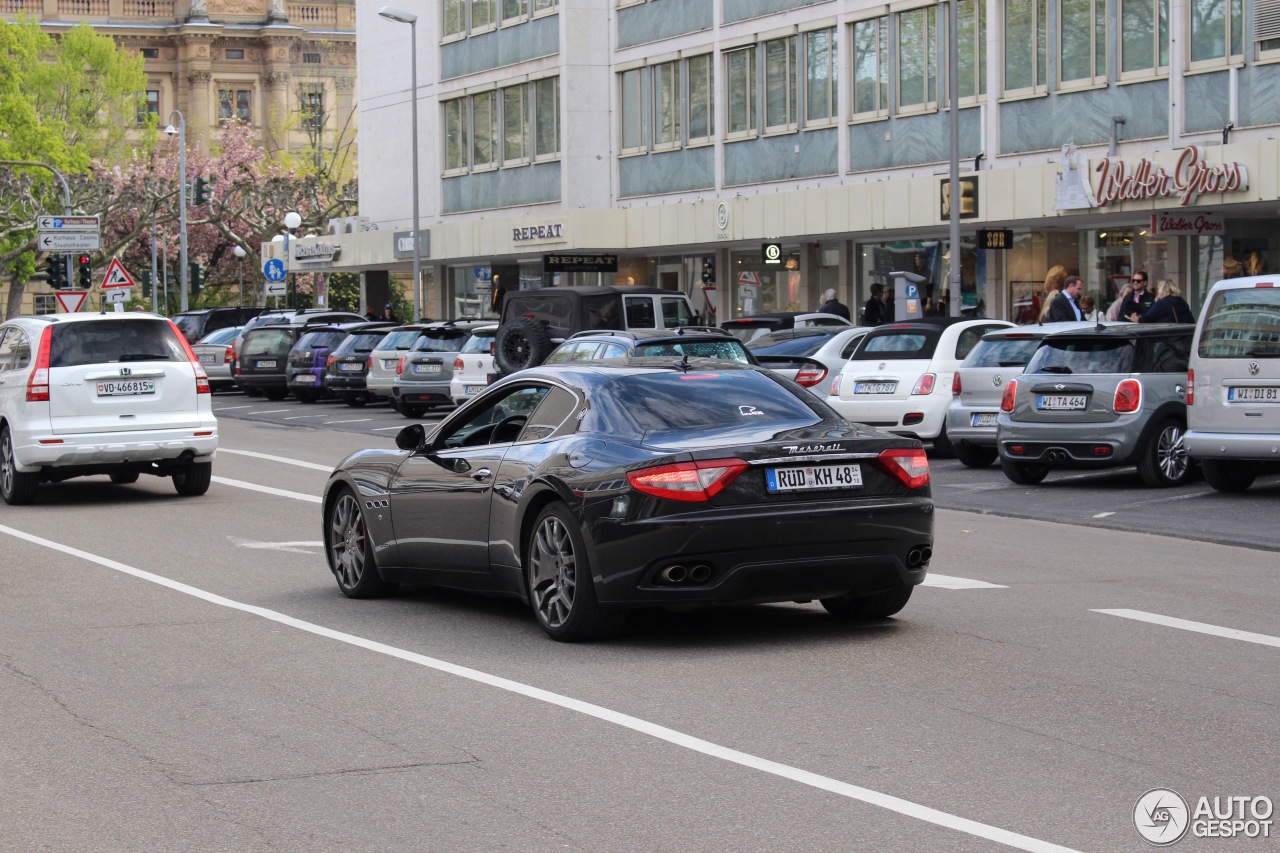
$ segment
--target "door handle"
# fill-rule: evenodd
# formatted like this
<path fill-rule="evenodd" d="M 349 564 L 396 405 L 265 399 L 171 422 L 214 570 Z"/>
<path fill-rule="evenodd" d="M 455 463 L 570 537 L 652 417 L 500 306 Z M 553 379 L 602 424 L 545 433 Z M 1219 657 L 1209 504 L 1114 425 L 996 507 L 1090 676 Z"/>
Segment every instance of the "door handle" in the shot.
<path fill-rule="evenodd" d="M 478 482 L 485 482 L 490 478 L 492 471 L 486 467 L 479 469 L 470 476 Z"/>

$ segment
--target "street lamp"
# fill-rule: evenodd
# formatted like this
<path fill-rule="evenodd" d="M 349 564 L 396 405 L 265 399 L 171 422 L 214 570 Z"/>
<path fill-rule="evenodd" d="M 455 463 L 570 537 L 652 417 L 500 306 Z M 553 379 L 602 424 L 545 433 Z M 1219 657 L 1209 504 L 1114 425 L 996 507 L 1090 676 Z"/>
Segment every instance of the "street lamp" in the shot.
<path fill-rule="evenodd" d="M 290 269 L 290 289 L 289 308 L 296 308 L 296 274 L 292 272 L 292 264 L 289 254 L 290 237 L 295 235 L 302 222 L 301 216 L 296 212 L 288 212 L 284 217 L 284 224 L 287 230 L 283 235 L 285 262 Z"/>
<path fill-rule="evenodd" d="M 413 222 L 412 227 L 413 263 L 414 321 L 422 317 L 420 241 L 418 143 L 417 91 L 416 74 L 416 15 L 390 6 L 382 6 L 377 13 L 382 17 L 392 21 L 409 24 L 411 28 L 411 101 Z"/>
<path fill-rule="evenodd" d="M 239 259 L 239 276 L 238 303 L 240 307 L 243 307 L 243 267 L 244 259 L 247 253 L 243 247 L 236 245 L 233 250 L 234 255 Z"/>
<path fill-rule="evenodd" d="M 179 110 L 174 109 L 169 118 L 170 122 L 164 131 L 171 139 L 177 134 L 179 147 L 180 217 L 180 261 L 179 268 L 181 297 L 180 298 L 180 311 L 185 312 L 188 308 L 187 223 L 186 204 L 187 200 L 186 169 L 185 118 Z M 176 114 L 179 123 L 175 129 L 173 118 Z"/>

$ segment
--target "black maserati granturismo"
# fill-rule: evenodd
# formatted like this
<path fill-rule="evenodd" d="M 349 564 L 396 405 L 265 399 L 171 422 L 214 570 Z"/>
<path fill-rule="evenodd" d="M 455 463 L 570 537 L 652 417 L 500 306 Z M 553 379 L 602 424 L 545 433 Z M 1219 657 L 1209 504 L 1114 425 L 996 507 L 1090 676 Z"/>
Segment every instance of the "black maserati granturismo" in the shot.
<path fill-rule="evenodd" d="M 819 600 L 832 615 L 853 619 L 879 619 L 899 612 L 926 573 L 932 551 L 933 515 L 928 462 L 920 442 L 850 423 L 797 385 L 756 367 L 740 363 L 666 358 L 545 366 L 510 375 L 465 404 L 430 432 L 416 423 L 397 435 L 398 450 L 363 450 L 348 457 L 333 472 L 323 494 L 323 530 L 328 562 L 342 592 L 353 599 L 389 594 L 399 583 L 420 583 L 517 597 L 530 603 L 542 628 L 556 640 L 583 640 L 615 633 L 635 607 Z"/>

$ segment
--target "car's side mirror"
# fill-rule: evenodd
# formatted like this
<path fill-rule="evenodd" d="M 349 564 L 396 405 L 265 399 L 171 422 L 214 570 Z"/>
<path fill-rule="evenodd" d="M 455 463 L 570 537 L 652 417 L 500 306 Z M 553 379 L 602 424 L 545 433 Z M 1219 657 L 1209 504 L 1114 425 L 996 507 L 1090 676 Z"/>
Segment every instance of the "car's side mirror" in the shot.
<path fill-rule="evenodd" d="M 396 445 L 400 450 L 419 451 L 426 446 L 426 431 L 422 424 L 415 423 L 405 427 L 396 434 Z"/>

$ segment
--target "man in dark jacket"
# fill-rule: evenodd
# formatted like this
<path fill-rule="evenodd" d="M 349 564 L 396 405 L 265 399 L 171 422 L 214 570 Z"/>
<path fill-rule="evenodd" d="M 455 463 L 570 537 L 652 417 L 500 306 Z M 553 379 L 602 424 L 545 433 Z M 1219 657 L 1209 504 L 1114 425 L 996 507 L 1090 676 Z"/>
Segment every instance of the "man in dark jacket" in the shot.
<path fill-rule="evenodd" d="M 823 294 L 824 302 L 818 311 L 821 313 L 826 313 L 841 317 L 846 320 L 850 320 L 850 313 L 848 307 L 838 300 L 836 291 L 833 289 L 828 289 Z"/>
<path fill-rule="evenodd" d="M 865 304 L 860 324 L 867 326 L 877 326 L 891 319 L 887 313 L 884 298 L 884 285 L 877 283 L 871 285 L 870 296 Z"/>
<path fill-rule="evenodd" d="M 1044 322 L 1054 322 L 1075 321 L 1083 319 L 1083 314 L 1078 305 L 1078 301 L 1083 287 L 1083 281 L 1078 276 L 1069 276 L 1064 282 L 1063 289 L 1052 302 Z"/>
<path fill-rule="evenodd" d="M 1132 278 L 1133 290 L 1124 300 L 1119 315 L 1124 319 L 1134 322 L 1139 322 L 1154 302 L 1155 298 L 1148 285 L 1148 278 L 1146 272 L 1141 270 L 1134 273 Z"/>

